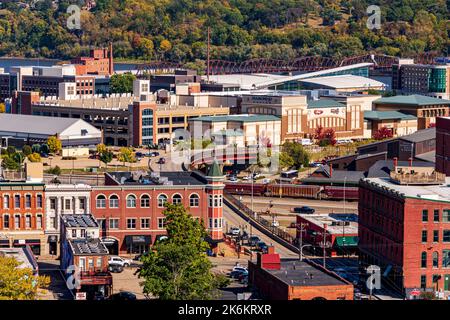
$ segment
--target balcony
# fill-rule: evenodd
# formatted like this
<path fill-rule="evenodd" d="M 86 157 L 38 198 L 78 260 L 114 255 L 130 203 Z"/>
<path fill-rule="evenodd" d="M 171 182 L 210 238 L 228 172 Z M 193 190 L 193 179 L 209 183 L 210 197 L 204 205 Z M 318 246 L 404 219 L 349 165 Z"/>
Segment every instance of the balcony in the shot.
<path fill-rule="evenodd" d="M 109 271 L 97 270 L 93 270 L 89 271 L 81 271 L 80 274 L 80 281 L 81 285 L 112 285 L 112 276 L 110 272 Z"/>
<path fill-rule="evenodd" d="M 446 177 L 445 174 L 434 171 L 431 173 L 397 173 L 391 170 L 390 177 L 395 183 L 402 185 L 434 185 L 446 183 L 445 182 Z"/>

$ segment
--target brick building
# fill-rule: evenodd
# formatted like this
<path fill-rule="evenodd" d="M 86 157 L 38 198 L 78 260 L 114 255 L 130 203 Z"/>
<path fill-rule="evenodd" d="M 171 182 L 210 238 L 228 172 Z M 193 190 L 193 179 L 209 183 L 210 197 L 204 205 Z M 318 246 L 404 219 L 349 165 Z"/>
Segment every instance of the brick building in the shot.
<path fill-rule="evenodd" d="M 440 172 L 444 173 L 448 176 L 450 176 L 450 117 L 441 117 L 437 118 L 436 125 L 436 170 Z"/>
<path fill-rule="evenodd" d="M 95 74 L 98 75 L 110 75 L 114 74 L 113 50 L 111 42 L 109 48 L 95 49 L 91 49 L 89 57 L 80 57 L 72 59 L 71 63 L 76 65 L 76 74 L 79 75 Z"/>
<path fill-rule="evenodd" d="M 368 178 L 361 181 L 359 195 L 359 244 L 361 272 L 370 265 L 377 265 L 381 268 L 382 284 L 398 290 L 410 299 L 412 291 L 438 291 L 448 295 L 450 288 L 450 231 L 450 189 L 448 185 L 450 181 L 441 174 L 434 172 L 433 169 L 408 166 L 404 167 L 396 166 L 388 178 Z"/>
<path fill-rule="evenodd" d="M 291 259 L 280 259 L 279 254 L 276 254 L 273 247 L 269 247 L 268 253 L 264 254 L 258 253 L 256 262 L 248 261 L 249 278 L 249 285 L 258 291 L 263 298 L 270 300 L 353 300 L 354 289 L 352 284 L 351 284 L 334 273 L 314 263 L 307 261 L 302 261 Z"/>
<path fill-rule="evenodd" d="M 216 242 L 222 240 L 222 205 L 223 193 L 222 174 L 216 163 L 211 166 L 207 176 L 197 172 L 163 172 L 158 176 L 145 173 L 118 172 L 106 174 L 105 186 L 96 186 L 92 188 L 91 200 L 91 211 L 100 224 L 102 239 L 112 253 L 141 253 L 147 251 L 149 246 L 165 234 L 164 204 L 168 201 L 172 203 L 181 203 L 187 208 L 189 213 L 204 222 L 214 247 Z"/>

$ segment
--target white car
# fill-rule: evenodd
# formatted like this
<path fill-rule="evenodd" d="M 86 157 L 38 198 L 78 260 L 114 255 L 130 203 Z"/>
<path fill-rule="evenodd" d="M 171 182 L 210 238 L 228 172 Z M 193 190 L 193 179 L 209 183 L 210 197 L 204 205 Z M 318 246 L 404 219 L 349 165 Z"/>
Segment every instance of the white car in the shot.
<path fill-rule="evenodd" d="M 266 178 L 262 180 L 262 183 L 265 184 L 269 184 L 271 181 L 271 179 L 267 178 Z"/>
<path fill-rule="evenodd" d="M 244 272 L 248 272 L 247 268 L 243 266 L 238 265 L 234 267 L 233 267 L 232 271 L 237 272 L 235 271 Z"/>
<path fill-rule="evenodd" d="M 118 256 L 110 256 L 108 262 L 110 264 L 117 264 L 122 266 L 123 267 L 127 267 L 131 265 L 132 261 L 129 259 L 125 259 Z"/>
<path fill-rule="evenodd" d="M 230 227 L 230 233 L 235 236 L 238 236 L 240 233 L 240 228 L 236 227 L 232 227 L 231 229 Z"/>

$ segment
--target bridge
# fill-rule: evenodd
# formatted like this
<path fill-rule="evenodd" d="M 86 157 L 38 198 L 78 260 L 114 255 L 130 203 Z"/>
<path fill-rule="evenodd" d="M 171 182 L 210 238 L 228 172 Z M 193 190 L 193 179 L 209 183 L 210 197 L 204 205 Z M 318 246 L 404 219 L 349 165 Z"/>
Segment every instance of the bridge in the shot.
<path fill-rule="evenodd" d="M 310 72 L 323 70 L 360 63 L 373 63 L 373 70 L 378 71 L 389 71 L 394 63 L 398 63 L 399 57 L 380 54 L 368 54 L 338 59 L 320 56 L 308 56 L 300 57 L 289 60 L 281 60 L 260 58 L 237 62 L 222 60 L 210 60 L 209 75 L 239 74 L 264 73 L 301 72 Z M 138 65 L 137 76 L 144 78 L 147 74 L 168 73 L 173 72 L 177 69 L 184 69 L 183 64 L 179 62 L 159 61 L 154 61 L 147 63 Z M 416 63 L 423 64 L 435 64 L 434 59 L 440 55 L 436 52 L 429 52 L 413 57 Z M 207 74 L 208 68 L 206 67 L 204 73 Z"/>

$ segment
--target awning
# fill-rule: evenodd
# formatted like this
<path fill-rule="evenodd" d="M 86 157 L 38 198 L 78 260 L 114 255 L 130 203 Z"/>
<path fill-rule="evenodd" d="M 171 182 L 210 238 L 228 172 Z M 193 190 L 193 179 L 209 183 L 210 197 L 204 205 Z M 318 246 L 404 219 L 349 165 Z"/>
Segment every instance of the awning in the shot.
<path fill-rule="evenodd" d="M 341 237 L 336 237 L 335 245 L 341 247 L 354 247 L 358 245 L 358 237 L 356 236 L 339 236 Z"/>
<path fill-rule="evenodd" d="M 118 242 L 117 240 L 113 238 L 107 238 L 109 237 L 105 238 L 104 238 L 101 240 L 103 244 L 108 245 L 113 245 L 117 243 Z"/>
<path fill-rule="evenodd" d="M 41 244 L 39 239 L 28 239 L 24 240 L 14 240 L 13 245 L 14 246 L 31 245 L 39 245 Z"/>
<path fill-rule="evenodd" d="M 134 236 L 129 235 L 125 237 L 125 241 L 127 246 L 130 245 L 139 244 L 150 245 L 151 243 L 151 236 L 149 235 L 132 235 Z"/>

